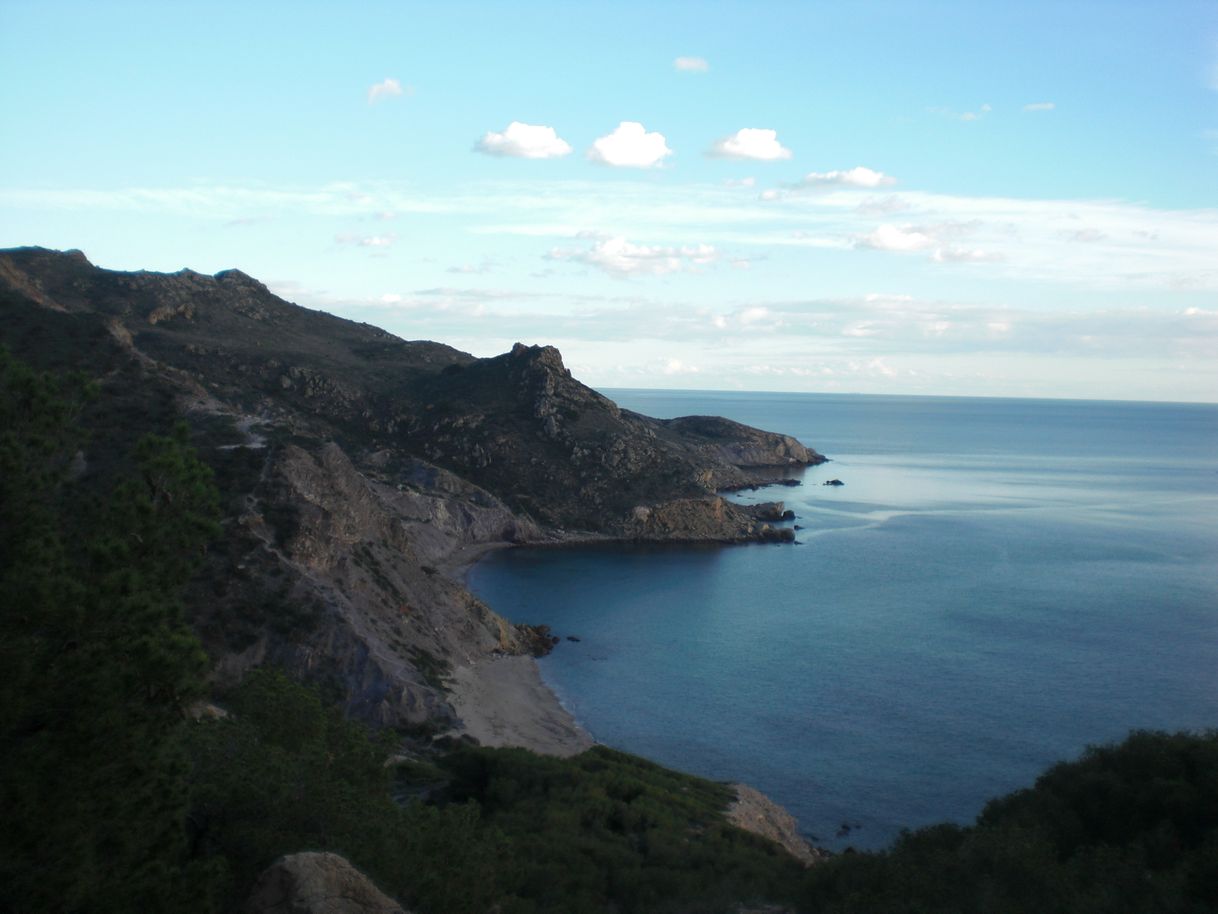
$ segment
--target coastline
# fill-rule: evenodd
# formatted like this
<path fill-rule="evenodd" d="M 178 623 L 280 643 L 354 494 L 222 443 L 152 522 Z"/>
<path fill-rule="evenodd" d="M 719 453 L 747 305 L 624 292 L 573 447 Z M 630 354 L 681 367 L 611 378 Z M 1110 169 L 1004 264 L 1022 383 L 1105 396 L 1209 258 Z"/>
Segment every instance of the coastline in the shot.
<path fill-rule="evenodd" d="M 541 754 L 565 757 L 577 755 L 596 743 L 561 703 L 555 694 L 542 679 L 535 659 L 531 656 L 515 655 L 491 655 L 477 662 L 454 668 L 448 680 L 450 701 L 462 724 L 452 734 L 472 736 L 483 746 L 524 748 Z"/>
<path fill-rule="evenodd" d="M 481 745 L 496 748 L 521 748 L 545 755 L 566 758 L 578 755 L 597 744 L 594 739 L 577 721 L 542 678 L 536 658 L 524 655 L 493 654 L 454 669 L 447 680 L 450 702 L 461 724 L 450 732 L 451 736 L 472 736 Z M 731 824 L 775 843 L 805 867 L 812 866 L 833 855 L 811 844 L 800 832 L 797 820 L 787 809 L 745 783 L 729 784 L 734 796 L 724 814 Z M 464 549 L 448 566 L 449 574 L 460 574 L 463 582 L 477 560 L 509 543 Z"/>
<path fill-rule="evenodd" d="M 450 702 L 460 724 L 450 732 L 456 736 L 469 735 L 485 746 L 523 748 L 542 754 L 569 758 L 595 745 L 595 741 L 578 723 L 542 678 L 536 660 L 531 656 L 493 653 L 453 669 L 446 682 Z M 467 589 L 469 573 L 478 562 L 490 554 L 516 545 L 508 542 L 491 542 L 466 545 L 454 551 L 439 564 L 441 572 Z"/>
<path fill-rule="evenodd" d="M 495 653 L 454 668 L 446 682 L 450 702 L 460 724 L 450 732 L 455 736 L 469 735 L 485 746 L 523 748 L 542 754 L 569 758 L 597 744 L 543 680 L 535 657 Z M 721 548 L 753 541 L 701 539 L 633 539 L 586 532 L 561 531 L 543 539 L 521 543 L 498 541 L 464 544 L 436 563 L 443 574 L 469 591 L 469 574 L 476 564 L 494 552 L 520 546 L 536 548 L 559 548 L 640 544 Z M 784 478 L 748 486 L 750 490 L 793 484 Z"/>

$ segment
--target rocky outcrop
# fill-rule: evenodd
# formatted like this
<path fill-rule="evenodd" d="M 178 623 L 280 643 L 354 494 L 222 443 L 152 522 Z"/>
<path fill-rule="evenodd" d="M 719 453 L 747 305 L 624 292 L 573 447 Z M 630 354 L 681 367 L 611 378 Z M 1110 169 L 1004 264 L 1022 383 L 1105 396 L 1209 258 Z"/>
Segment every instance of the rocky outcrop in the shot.
<path fill-rule="evenodd" d="M 742 468 L 787 468 L 814 465 L 824 462 L 825 458 L 792 437 L 759 430 L 722 417 L 692 416 L 665 420 L 660 423 L 666 430 L 677 433 L 689 450 L 705 455 L 704 459 L 717 461 Z"/>
<path fill-rule="evenodd" d="M 274 863 L 260 875 L 249 897 L 240 909 L 243 914 L 407 914 L 404 908 L 382 892 L 362 873 L 343 857 L 332 853 L 306 852 L 285 856 Z"/>
<path fill-rule="evenodd" d="M 787 542 L 795 540 L 791 529 L 773 527 L 768 521 L 782 520 L 782 503 L 766 503 L 750 506 L 735 504 L 719 496 L 707 498 L 695 498 L 675 500 L 652 506 L 636 506 L 632 509 L 624 532 L 635 539 L 645 541 L 742 543 L 747 542 Z"/>
<path fill-rule="evenodd" d="M 734 825 L 774 842 L 806 866 L 810 866 L 830 856 L 829 852 L 814 847 L 798 833 L 796 820 L 789 812 L 752 787 L 742 784 L 732 784 L 736 796 L 727 811 L 728 820 Z"/>
<path fill-rule="evenodd" d="M 103 390 L 92 415 L 94 436 L 80 459 L 80 485 L 115 469 L 119 456 L 145 431 L 161 431 L 179 416 L 189 421 L 195 445 L 217 473 L 226 508 L 223 535 L 189 597 L 196 627 L 213 657 L 216 678 L 235 681 L 251 667 L 271 662 L 341 689 L 349 713 L 380 724 L 450 727 L 456 722 L 449 677 L 490 657 L 535 653 L 549 643 L 535 629 L 511 625 L 470 594 L 455 573 L 468 555 L 497 545 L 611 539 L 718 542 L 784 542 L 795 533 L 773 523 L 784 517 L 781 506 L 737 506 L 716 493 L 755 484 L 762 473 L 789 474 L 824 459 L 793 439 L 706 416 L 660 421 L 622 409 L 573 378 L 554 347 L 517 345 L 503 355 L 481 360 L 439 343 L 403 340 L 377 328 L 297 307 L 242 272 L 124 273 L 98 269 L 81 254 L 27 248 L 0 252 L 0 341 L 40 368 L 84 370 Z"/>
<path fill-rule="evenodd" d="M 360 472 L 337 444 L 328 442 L 313 451 L 287 444 L 269 456 L 259 485 L 234 523 L 245 535 L 234 574 L 212 574 L 212 600 L 202 601 L 198 627 L 218 660 L 216 676 L 235 681 L 249 668 L 271 662 L 305 676 L 323 676 L 342 685 L 349 713 L 382 725 L 451 724 L 445 679 L 453 663 L 469 663 L 493 653 L 534 653 L 537 643 L 530 626 L 511 626 L 433 565 L 462 545 L 497 542 L 537 533 L 487 494 L 442 472 L 409 462 L 399 478 L 390 466 L 382 466 L 377 479 Z M 230 610 L 266 600 L 256 589 L 267 580 L 289 582 L 290 589 L 275 602 L 280 612 L 252 627 L 252 644 L 232 645 L 232 633 L 242 622 Z M 297 609 L 314 607 L 303 619 Z"/>

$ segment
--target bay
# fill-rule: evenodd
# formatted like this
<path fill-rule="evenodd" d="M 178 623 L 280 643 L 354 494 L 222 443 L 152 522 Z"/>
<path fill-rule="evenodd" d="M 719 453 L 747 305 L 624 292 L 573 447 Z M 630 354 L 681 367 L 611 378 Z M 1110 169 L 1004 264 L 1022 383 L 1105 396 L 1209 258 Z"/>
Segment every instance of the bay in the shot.
<path fill-rule="evenodd" d="M 559 635 L 577 635 L 542 661 L 543 677 L 598 741 L 710 778 L 749 782 L 791 809 L 807 834 L 826 847 L 881 848 L 905 828 L 974 818 L 988 798 L 1029 784 L 1048 764 L 1138 728 L 1218 727 L 1218 405 L 613 390 L 604 392 L 625 408 L 660 417 L 709 413 L 794 435 L 833 460 L 804 473 L 801 488 L 765 488 L 740 500 L 783 500 L 797 515 L 799 545 L 720 547 L 620 546 L 554 550 L 524 548 L 498 553 L 471 570 L 470 585 L 490 605 L 514 621 L 549 624 Z"/>

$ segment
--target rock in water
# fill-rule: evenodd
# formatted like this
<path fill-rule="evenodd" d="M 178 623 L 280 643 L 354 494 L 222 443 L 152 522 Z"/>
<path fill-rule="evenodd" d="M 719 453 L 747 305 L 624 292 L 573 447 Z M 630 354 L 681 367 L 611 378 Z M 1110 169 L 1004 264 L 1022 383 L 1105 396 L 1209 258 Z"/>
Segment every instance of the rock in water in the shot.
<path fill-rule="evenodd" d="M 344 858 L 332 853 L 306 852 L 286 856 L 277 861 L 261 874 L 251 894 L 241 909 L 242 914 L 407 914 L 404 908 L 383 893 L 362 873 Z"/>

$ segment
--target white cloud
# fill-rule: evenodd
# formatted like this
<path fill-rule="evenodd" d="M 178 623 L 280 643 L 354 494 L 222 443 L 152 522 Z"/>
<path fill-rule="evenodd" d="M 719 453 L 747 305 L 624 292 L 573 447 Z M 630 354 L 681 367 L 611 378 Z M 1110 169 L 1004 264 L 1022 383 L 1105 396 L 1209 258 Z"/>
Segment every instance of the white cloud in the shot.
<path fill-rule="evenodd" d="M 684 374 L 694 374 L 699 373 L 701 369 L 697 366 L 688 364 L 676 358 L 669 358 L 660 369 L 663 374 L 668 376 Z"/>
<path fill-rule="evenodd" d="M 1083 243 L 1093 243 L 1105 240 L 1106 236 L 1103 232 L 1093 228 L 1085 228 L 1064 233 L 1064 237 L 1071 241 Z"/>
<path fill-rule="evenodd" d="M 357 222 L 380 212 L 394 212 L 424 228 L 433 215 L 459 220 L 470 235 L 507 235 L 570 240 L 579 228 L 595 223 L 616 235 L 657 245 L 679 244 L 693 238 L 724 251 L 722 260 L 797 247 L 830 250 L 863 247 L 881 222 L 910 227 L 934 240 L 920 252 L 924 258 L 945 247 L 1004 253 L 1005 261 L 986 268 L 995 281 L 1016 285 L 995 287 L 995 295 L 1026 295 L 1029 282 L 1054 284 L 1053 297 L 1063 300 L 1077 290 L 1118 293 L 1126 298 L 1139 291 L 1176 295 L 1218 291 L 1218 207 L 1170 209 L 1117 200 L 1049 199 L 949 195 L 902 189 L 899 213 L 875 215 L 870 205 L 889 199 L 873 191 L 844 187 L 788 195 L 774 202 L 758 201 L 757 194 L 707 183 L 637 181 L 553 180 L 548 178 L 491 182 L 443 189 L 402 181 L 312 184 L 197 183 L 155 187 L 37 189 L 0 186 L 0 208 L 14 225 L 36 213 L 67 219 L 113 213 L 119 218 L 156 214 L 169 231 L 188 236 L 205 226 L 261 215 L 321 232 L 326 241 L 342 230 L 378 237 L 394 223 Z M 475 249 L 446 254 L 438 269 L 500 252 L 482 240 Z M 180 263 L 132 260 L 109 263 L 116 268 L 177 268 Z M 1069 243 L 1070 233 L 1090 228 L 1103 235 L 1089 243 Z M 247 255 L 236 249 L 214 265 L 218 269 Z M 563 242 L 550 239 L 540 250 Z"/>
<path fill-rule="evenodd" d="M 713 145 L 708 154 L 714 157 L 763 161 L 773 161 L 792 158 L 791 150 L 783 147 L 777 138 L 776 130 L 760 128 L 742 128 L 731 135 L 720 140 Z"/>
<path fill-rule="evenodd" d="M 894 377 L 897 373 L 896 369 L 888 365 L 884 357 L 876 357 L 862 364 L 855 362 L 849 363 L 849 367 L 853 370 L 882 376 L 888 378 Z"/>
<path fill-rule="evenodd" d="M 857 212 L 864 214 L 888 214 L 908 210 L 911 205 L 895 194 L 891 194 L 882 198 L 872 197 L 867 198 L 857 206 Z"/>
<path fill-rule="evenodd" d="M 724 181 L 724 186 L 728 187 L 751 188 L 756 185 L 756 181 L 755 177 L 750 176 L 738 179 L 728 179 Z"/>
<path fill-rule="evenodd" d="M 637 275 L 661 275 L 670 273 L 695 271 L 718 260 L 719 254 L 713 246 L 705 244 L 678 247 L 640 245 L 631 243 L 621 236 L 597 239 L 592 248 L 582 250 L 552 249 L 547 256 L 551 259 L 579 262 L 596 267 L 615 277 L 622 278 Z"/>
<path fill-rule="evenodd" d="M 572 151 L 572 147 L 558 136 L 554 128 L 542 125 L 531 125 L 513 120 L 502 133 L 489 131 L 475 144 L 475 150 L 491 155 L 535 159 L 541 159 L 565 156 Z"/>
<path fill-rule="evenodd" d="M 395 242 L 396 236 L 392 234 L 382 235 L 363 236 L 351 234 L 340 234 L 335 236 L 335 241 L 340 244 L 371 248 L 388 248 Z"/>
<path fill-rule="evenodd" d="M 1005 259 L 1002 254 L 978 249 L 967 249 L 947 246 L 936 249 L 930 258 L 936 262 L 944 263 L 985 262 L 997 262 Z"/>
<path fill-rule="evenodd" d="M 899 226 L 891 224 L 883 224 L 869 234 L 855 239 L 855 247 L 889 251 L 906 252 L 922 250 L 934 245 L 935 239 L 918 227 L 910 226 Z"/>
<path fill-rule="evenodd" d="M 798 186 L 809 187 L 834 185 L 867 188 L 873 188 L 895 184 L 896 178 L 863 166 L 857 166 L 848 170 L 835 170 L 821 173 L 817 172 L 809 173 L 799 182 Z"/>
<path fill-rule="evenodd" d="M 663 160 L 673 152 L 667 145 L 665 137 L 657 132 L 647 132 L 641 122 L 623 121 L 608 135 L 598 138 L 587 152 L 587 157 L 594 162 L 617 167 L 649 168 L 659 166 Z"/>
<path fill-rule="evenodd" d="M 386 78 L 368 88 L 367 95 L 367 99 L 369 104 L 375 103 L 379 100 L 403 95 L 408 90 L 403 88 L 399 80 L 392 78 Z"/>
<path fill-rule="evenodd" d="M 703 73 L 709 71 L 709 64 L 707 60 L 701 57 L 687 56 L 682 56 L 676 58 L 673 62 L 674 69 L 684 72 L 688 72 Z"/>
<path fill-rule="evenodd" d="M 446 272 L 451 274 L 474 275 L 483 275 L 492 272 L 493 268 L 493 264 L 488 260 L 484 260 L 479 264 L 466 263 L 446 268 Z"/>
<path fill-rule="evenodd" d="M 1045 102 L 1037 102 L 1024 105 L 1022 110 L 1026 112 L 1036 112 L 1051 111 L 1055 109 L 1055 103 L 1050 101 Z"/>
<path fill-rule="evenodd" d="M 986 227 L 977 219 L 966 220 L 951 220 L 921 225 L 903 225 L 883 224 L 869 234 L 855 237 L 854 247 L 908 253 L 935 247 L 929 258 L 938 263 L 986 263 L 1006 260 L 1004 255 L 995 251 L 961 246 L 951 242 L 981 232 Z"/>

